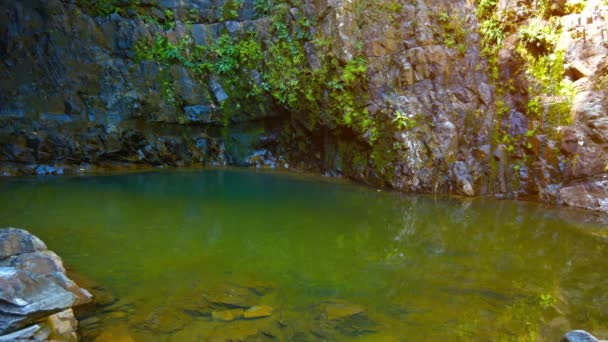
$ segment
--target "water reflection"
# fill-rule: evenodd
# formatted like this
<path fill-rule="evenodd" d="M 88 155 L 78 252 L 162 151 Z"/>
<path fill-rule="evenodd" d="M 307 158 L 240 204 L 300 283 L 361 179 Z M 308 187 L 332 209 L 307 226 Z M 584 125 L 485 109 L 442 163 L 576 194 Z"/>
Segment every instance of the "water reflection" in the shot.
<path fill-rule="evenodd" d="M 380 192 L 368 188 L 292 176 L 237 171 L 216 170 L 201 172 L 153 173 L 101 177 L 22 179 L 0 182 L 0 226 L 22 226 L 39 235 L 75 269 L 109 288 L 121 300 L 94 313 L 107 326 L 120 322 L 131 335 L 143 340 L 186 340 L 236 336 L 244 331 L 265 331 L 292 340 L 299 336 L 304 340 L 368 338 L 372 340 L 395 338 L 467 340 L 556 339 L 570 328 L 584 328 L 602 336 L 602 322 L 608 321 L 608 282 L 604 269 L 608 255 L 605 217 L 529 203 L 480 199 L 454 199 Z M 256 323 L 240 321 L 220 324 L 212 319 L 211 312 L 219 307 L 208 299 L 221 291 L 254 291 L 256 304 L 272 305 L 275 314 Z M 325 310 L 338 306 L 356 312 L 361 305 L 365 311 L 337 321 L 327 320 Z M 100 327 L 86 327 L 89 337 L 99 333 Z M 271 290 L 259 290 L 260 282 L 272 284 Z M 335 300 L 347 300 L 350 306 Z"/>

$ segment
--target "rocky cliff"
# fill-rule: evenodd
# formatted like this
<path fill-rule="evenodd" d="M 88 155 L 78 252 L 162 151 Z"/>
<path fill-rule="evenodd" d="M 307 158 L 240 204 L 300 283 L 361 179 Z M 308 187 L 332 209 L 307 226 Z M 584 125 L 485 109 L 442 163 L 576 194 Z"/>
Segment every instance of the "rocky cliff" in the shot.
<path fill-rule="evenodd" d="M 0 168 L 3 174 L 60 173 L 138 166 L 252 165 L 316 171 L 406 191 L 525 197 L 608 211 L 607 155 L 608 132 L 606 102 L 608 66 L 606 25 L 608 6 L 604 1 L 538 1 L 482 0 L 477 2 L 431 0 L 395 1 L 329 0 L 304 1 L 264 0 L 196 0 L 0 1 L 0 50 L 2 54 L 0 94 Z"/>

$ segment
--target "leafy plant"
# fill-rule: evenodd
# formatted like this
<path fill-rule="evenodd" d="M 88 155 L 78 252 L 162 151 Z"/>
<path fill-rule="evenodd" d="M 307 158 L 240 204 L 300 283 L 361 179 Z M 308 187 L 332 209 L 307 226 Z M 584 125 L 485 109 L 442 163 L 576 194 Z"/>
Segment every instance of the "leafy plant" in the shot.
<path fill-rule="evenodd" d="M 489 19 L 485 20 L 480 23 L 479 31 L 482 37 L 482 41 L 484 48 L 485 52 L 491 54 L 499 50 L 505 37 L 505 33 L 503 27 L 503 25 L 496 15 L 492 15 Z"/>
<path fill-rule="evenodd" d="M 255 12 L 258 17 L 262 17 L 267 16 L 271 14 L 272 5 L 270 0 L 255 0 L 254 3 L 254 8 Z"/>
<path fill-rule="evenodd" d="M 342 80 L 346 86 L 352 86 L 359 80 L 364 80 L 367 69 L 367 62 L 364 58 L 360 57 L 348 62 L 344 68 L 342 76 Z"/>
<path fill-rule="evenodd" d="M 221 20 L 230 20 L 238 18 L 239 14 L 238 15 L 238 11 L 243 5 L 243 0 L 227 0 L 221 8 Z"/>
<path fill-rule="evenodd" d="M 586 5 L 586 1 L 582 0 L 577 0 L 579 1 L 570 1 L 566 3 L 565 8 L 564 10 L 565 14 L 572 14 L 581 13 L 584 9 Z M 606 2 L 606 4 L 608 4 L 608 0 Z"/>
<path fill-rule="evenodd" d="M 82 6 L 91 9 L 94 15 L 101 16 L 107 16 L 115 13 L 122 14 L 125 9 L 133 8 L 132 9 L 139 7 L 141 4 L 141 0 L 122 0 L 124 1 L 116 0 L 80 0 L 78 3 Z"/>
<path fill-rule="evenodd" d="M 536 56 L 545 55 L 551 52 L 555 49 L 557 38 L 551 26 L 545 24 L 541 21 L 535 20 L 528 25 L 520 29 L 517 34 L 521 43 L 532 55 Z"/>
<path fill-rule="evenodd" d="M 497 0 L 481 0 L 478 4 L 476 10 L 476 15 L 480 20 L 484 20 L 488 19 L 494 15 L 495 15 L 495 12 L 498 2 Z"/>
<path fill-rule="evenodd" d="M 415 118 L 411 116 L 409 116 L 400 111 L 396 111 L 395 114 L 395 118 L 393 119 L 393 123 L 395 123 L 397 127 L 397 129 L 402 130 L 408 130 L 413 128 L 417 126 L 417 122 Z"/>

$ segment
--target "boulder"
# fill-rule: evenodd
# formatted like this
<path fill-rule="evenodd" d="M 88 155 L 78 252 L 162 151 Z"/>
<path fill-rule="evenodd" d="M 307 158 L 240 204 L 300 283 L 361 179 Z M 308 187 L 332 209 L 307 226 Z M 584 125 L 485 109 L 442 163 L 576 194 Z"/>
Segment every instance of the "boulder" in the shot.
<path fill-rule="evenodd" d="M 257 305 L 259 306 L 254 306 L 244 311 L 243 316 L 246 319 L 253 319 L 267 317 L 271 316 L 274 310 L 273 308 L 267 305 Z"/>
<path fill-rule="evenodd" d="M 27 339 L 43 340 L 48 339 L 66 341 L 76 340 L 76 324 L 71 307 L 89 302 L 92 297 L 88 291 L 82 289 L 66 276 L 62 261 L 54 252 L 46 250 L 46 245 L 39 239 L 25 230 L 13 228 L 0 229 L 0 249 L 3 258 L 0 262 L 0 334 L 6 334 L 0 337 L 0 341 Z M 34 325 L 27 327 L 30 323 Z"/>
<path fill-rule="evenodd" d="M 39 251 L 43 251 L 47 249 L 46 245 L 40 239 L 23 229 L 13 228 L 10 227 L 0 230 L 0 259 L 4 259 L 11 256 Z"/>
<path fill-rule="evenodd" d="M 608 212 L 608 180 L 598 180 L 594 181 L 590 181 L 563 187 L 560 191 L 560 199 L 562 203 L 570 206 L 593 210 Z"/>
<path fill-rule="evenodd" d="M 79 288 L 62 273 L 56 272 L 42 275 L 7 267 L 0 267 L 0 313 L 0 335 L 23 327 L 53 313 L 65 310 L 79 303 L 86 302 L 91 296 L 86 291 Z"/>
<path fill-rule="evenodd" d="M 78 325 L 72 310 L 69 309 L 49 316 L 48 315 L 47 319 L 25 328 L 2 336 L 0 336 L 0 341 L 14 341 L 27 340 L 44 341 L 48 340 L 55 341 L 78 341 L 77 331 Z"/>
<path fill-rule="evenodd" d="M 40 274 L 47 274 L 56 272 L 65 273 L 65 269 L 61 259 L 58 255 L 51 251 L 38 251 L 40 252 L 29 253 L 12 256 L 4 260 L 0 261 L 0 266 L 11 267 L 24 271 Z"/>

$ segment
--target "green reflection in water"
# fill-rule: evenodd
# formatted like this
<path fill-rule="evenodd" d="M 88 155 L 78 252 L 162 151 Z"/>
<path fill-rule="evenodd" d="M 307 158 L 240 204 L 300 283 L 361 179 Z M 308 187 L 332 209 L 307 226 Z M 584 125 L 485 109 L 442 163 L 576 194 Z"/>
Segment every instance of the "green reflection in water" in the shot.
<path fill-rule="evenodd" d="M 569 328 L 583 328 L 602 336 L 608 329 L 607 232 L 600 218 L 590 220 L 590 214 L 527 203 L 484 199 L 464 200 L 397 194 L 344 183 L 333 183 L 309 177 L 236 170 L 208 170 L 192 172 L 165 172 L 73 178 L 26 178 L 0 181 L 0 226 L 24 227 L 39 236 L 77 272 L 102 284 L 118 296 L 118 304 L 96 310 L 100 325 L 83 333 L 89 339 L 105 327 L 123 323 L 136 340 L 194 340 L 239 338 L 257 340 L 473 340 L 557 340 Z M 272 317 L 253 321 L 213 322 L 209 315 L 209 297 L 232 286 L 252 289 L 262 282 L 271 289 L 254 293 L 254 302 L 276 308 Z M 337 300 L 363 306 L 366 312 L 334 321 L 327 319 L 324 304 Z"/>

